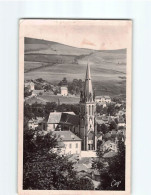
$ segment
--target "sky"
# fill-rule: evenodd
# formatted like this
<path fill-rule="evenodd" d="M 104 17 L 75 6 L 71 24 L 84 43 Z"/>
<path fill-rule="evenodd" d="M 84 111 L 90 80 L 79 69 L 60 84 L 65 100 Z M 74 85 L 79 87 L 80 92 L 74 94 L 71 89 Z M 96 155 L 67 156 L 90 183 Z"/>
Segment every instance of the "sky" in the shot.
<path fill-rule="evenodd" d="M 42 39 L 57 42 L 68 45 L 80 48 L 86 48 L 100 50 L 104 50 L 121 49 L 129 47 L 131 33 L 131 29 L 132 23 L 130 20 L 63 20 L 33 19 L 25 19 L 20 21 L 20 36 L 27 37 Z"/>

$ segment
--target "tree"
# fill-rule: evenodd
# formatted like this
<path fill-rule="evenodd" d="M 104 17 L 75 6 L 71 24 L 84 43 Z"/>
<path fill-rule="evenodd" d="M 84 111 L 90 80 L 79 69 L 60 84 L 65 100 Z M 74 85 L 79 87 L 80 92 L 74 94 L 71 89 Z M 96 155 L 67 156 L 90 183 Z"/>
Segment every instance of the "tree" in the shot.
<path fill-rule="evenodd" d="M 79 79 L 73 79 L 73 81 L 68 83 L 68 90 L 70 94 L 79 94 L 82 89 L 83 89 L 84 83 L 81 79 L 77 80 Z"/>
<path fill-rule="evenodd" d="M 32 112 L 32 108 L 31 105 L 24 103 L 24 119 L 29 120 L 29 119 L 32 119 L 34 116 L 33 112 Z M 26 123 L 23 123 L 26 124 Z M 24 121 L 24 122 L 26 122 Z"/>
<path fill-rule="evenodd" d="M 96 108 L 96 112 L 102 114 L 103 114 L 103 106 L 102 105 L 98 105 L 97 103 Z"/>
<path fill-rule="evenodd" d="M 42 90 L 43 88 L 42 84 L 38 83 L 35 83 L 35 90 Z"/>
<path fill-rule="evenodd" d="M 97 151 L 98 160 L 95 162 L 93 162 L 92 167 L 98 170 L 100 174 L 100 182 L 99 189 L 102 190 L 125 190 L 125 146 L 124 142 L 120 141 L 118 141 L 118 150 L 117 155 L 113 156 L 115 157 L 107 158 L 108 159 L 103 158 L 103 154 L 104 154 L 100 149 L 98 150 Z"/>
<path fill-rule="evenodd" d="M 42 83 L 46 80 L 41 79 L 43 78 L 39 78 L 35 80 L 38 82 Z"/>
<path fill-rule="evenodd" d="M 109 104 L 107 108 L 107 114 L 112 116 L 113 115 L 115 114 L 115 108 L 113 104 Z"/>
<path fill-rule="evenodd" d="M 108 171 L 110 176 L 112 179 L 112 181 L 120 182 L 119 185 L 120 186 L 115 185 L 111 186 L 111 189 L 114 190 L 125 190 L 125 146 L 124 142 L 120 141 L 118 141 L 118 154 L 114 157 L 113 158 L 108 160 L 109 166 L 109 171 Z"/>
<path fill-rule="evenodd" d="M 104 134 L 108 132 L 108 127 L 104 124 L 102 124 L 101 127 L 101 132 Z"/>
<path fill-rule="evenodd" d="M 78 179 L 77 179 L 74 184 L 73 189 L 74 190 L 94 190 L 94 185 L 92 181 L 89 177 L 82 177 Z"/>
<path fill-rule="evenodd" d="M 91 180 L 86 178 L 79 178 L 76 172 L 74 171 L 73 166 L 73 162 L 69 161 L 67 157 L 58 155 L 57 153 L 53 153 L 51 149 L 53 149 L 57 144 L 56 137 L 52 136 L 52 134 L 51 133 L 43 134 L 43 131 L 39 132 L 36 132 L 31 130 L 29 131 L 24 132 L 24 151 L 23 170 L 23 189 L 26 190 L 28 189 L 33 190 L 72 190 L 77 189 L 81 190 L 83 189 L 85 190 L 94 189 L 94 187 Z"/>
<path fill-rule="evenodd" d="M 110 126 L 110 130 L 114 130 L 112 129 L 117 130 L 117 125 L 115 121 L 111 121 Z"/>
<path fill-rule="evenodd" d="M 104 154 L 102 150 L 98 149 L 96 153 L 97 153 L 98 159 L 93 161 L 92 166 L 92 168 L 98 170 L 98 171 L 100 175 L 100 185 L 98 187 L 99 190 L 106 190 L 111 183 L 111 179 L 108 173 L 108 169 L 105 159 L 103 158 L 103 154 Z"/>
<path fill-rule="evenodd" d="M 51 113 L 49 112 L 52 112 L 57 109 L 57 103 L 55 102 L 47 102 L 44 109 L 45 111 L 45 116 L 47 116 Z"/>
<path fill-rule="evenodd" d="M 97 126 L 97 131 L 98 133 L 103 132 L 101 133 L 106 134 L 108 132 L 108 128 L 104 123 L 100 125 L 98 123 Z"/>
<path fill-rule="evenodd" d="M 67 85 L 68 83 L 67 78 L 65 76 L 62 81 L 62 85 Z"/>
<path fill-rule="evenodd" d="M 27 97 L 31 95 L 32 94 L 31 90 L 30 92 L 28 87 L 25 87 L 24 90 L 24 97 Z"/>

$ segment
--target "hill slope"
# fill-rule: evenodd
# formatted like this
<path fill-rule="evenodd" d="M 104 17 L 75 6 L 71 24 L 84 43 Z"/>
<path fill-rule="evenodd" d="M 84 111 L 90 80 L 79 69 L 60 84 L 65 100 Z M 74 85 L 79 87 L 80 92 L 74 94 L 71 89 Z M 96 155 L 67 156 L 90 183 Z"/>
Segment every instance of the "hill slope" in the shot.
<path fill-rule="evenodd" d="M 58 83 L 63 77 L 67 77 L 69 81 L 75 78 L 84 80 L 85 76 L 86 66 L 88 60 L 91 67 L 91 73 L 92 77 L 93 85 L 97 92 L 97 95 L 120 95 L 120 94 L 125 96 L 126 92 L 126 49 L 101 51 L 88 49 L 77 48 L 50 41 L 29 38 L 25 38 L 25 79 L 31 79 L 42 78 L 53 83 Z"/>

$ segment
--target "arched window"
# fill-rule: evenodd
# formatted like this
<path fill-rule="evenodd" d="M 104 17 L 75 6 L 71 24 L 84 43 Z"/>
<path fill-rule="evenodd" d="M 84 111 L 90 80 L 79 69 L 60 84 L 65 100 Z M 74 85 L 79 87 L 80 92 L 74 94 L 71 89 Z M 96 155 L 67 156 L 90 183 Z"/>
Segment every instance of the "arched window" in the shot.
<path fill-rule="evenodd" d="M 89 104 L 89 116 L 91 113 L 91 106 Z"/>

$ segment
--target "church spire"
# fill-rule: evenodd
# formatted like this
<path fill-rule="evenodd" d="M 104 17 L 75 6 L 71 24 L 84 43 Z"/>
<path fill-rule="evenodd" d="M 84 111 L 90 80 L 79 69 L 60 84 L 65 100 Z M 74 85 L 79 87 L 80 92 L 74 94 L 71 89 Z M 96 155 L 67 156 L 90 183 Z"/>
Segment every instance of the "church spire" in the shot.
<path fill-rule="evenodd" d="M 85 99 L 86 103 L 88 101 L 93 101 L 93 93 L 92 84 L 90 70 L 89 64 L 87 64 L 87 67 L 85 81 L 85 88 L 84 89 Z"/>
<path fill-rule="evenodd" d="M 91 80 L 90 69 L 89 64 L 87 64 L 86 77 L 85 79 L 90 80 Z"/>

